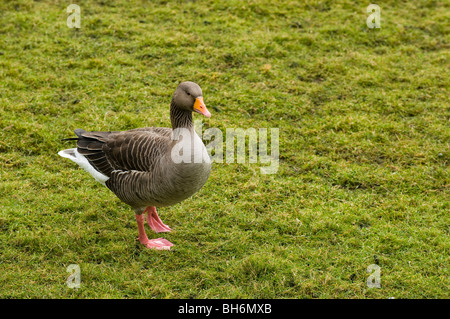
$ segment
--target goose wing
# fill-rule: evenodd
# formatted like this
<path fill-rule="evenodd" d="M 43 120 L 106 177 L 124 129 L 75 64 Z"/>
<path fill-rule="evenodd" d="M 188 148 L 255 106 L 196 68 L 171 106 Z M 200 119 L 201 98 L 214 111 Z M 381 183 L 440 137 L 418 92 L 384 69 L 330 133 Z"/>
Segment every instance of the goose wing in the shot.
<path fill-rule="evenodd" d="M 88 132 L 80 129 L 74 130 L 77 137 L 77 151 L 87 159 L 94 168 L 106 176 L 111 177 L 111 173 L 116 170 L 125 171 L 132 171 L 151 172 L 159 159 L 167 153 L 170 141 L 172 129 L 166 128 L 142 128 L 127 131 L 115 132 Z"/>

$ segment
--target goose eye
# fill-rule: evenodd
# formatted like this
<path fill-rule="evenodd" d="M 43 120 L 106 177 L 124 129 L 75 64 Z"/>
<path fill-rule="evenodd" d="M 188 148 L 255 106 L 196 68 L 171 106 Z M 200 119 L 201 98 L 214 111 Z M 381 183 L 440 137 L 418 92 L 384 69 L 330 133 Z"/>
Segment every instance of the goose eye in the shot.
<path fill-rule="evenodd" d="M 189 97 L 191 95 L 188 91 L 187 94 Z"/>

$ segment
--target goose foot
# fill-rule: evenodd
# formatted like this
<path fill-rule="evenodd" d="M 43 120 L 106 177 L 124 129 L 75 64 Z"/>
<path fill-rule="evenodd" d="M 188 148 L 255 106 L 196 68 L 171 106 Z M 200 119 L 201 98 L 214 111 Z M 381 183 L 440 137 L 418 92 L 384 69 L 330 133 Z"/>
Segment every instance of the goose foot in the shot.
<path fill-rule="evenodd" d="M 148 248 L 150 248 L 158 250 L 170 250 L 170 247 L 174 245 L 173 244 L 167 240 L 163 238 L 159 238 L 157 239 L 156 239 L 140 241 L 142 244 Z"/>
<path fill-rule="evenodd" d="M 145 247 L 160 250 L 170 250 L 170 247 L 174 245 L 173 244 L 167 240 L 163 238 L 160 238 L 149 240 L 145 232 L 144 224 L 145 216 L 144 214 L 139 215 L 137 214 L 135 215 L 138 226 L 139 235 L 138 239 Z"/>
<path fill-rule="evenodd" d="M 163 223 L 159 217 L 157 213 L 156 207 L 152 206 L 150 206 L 146 208 L 145 212 L 147 212 L 147 222 L 151 229 L 157 233 L 164 232 L 170 232 L 171 228 Z"/>

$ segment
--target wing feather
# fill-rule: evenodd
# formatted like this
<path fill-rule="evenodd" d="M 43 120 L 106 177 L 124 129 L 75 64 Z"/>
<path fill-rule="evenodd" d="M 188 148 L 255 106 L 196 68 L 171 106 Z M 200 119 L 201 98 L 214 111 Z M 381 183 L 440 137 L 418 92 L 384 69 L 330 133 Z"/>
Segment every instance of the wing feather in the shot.
<path fill-rule="evenodd" d="M 169 144 L 172 130 L 168 128 L 142 128 L 126 131 L 103 132 L 97 131 L 89 132 L 79 129 L 75 130 L 75 134 L 78 136 L 77 147 L 78 152 L 86 157 L 91 165 L 97 170 L 109 177 L 114 170 L 151 172 L 154 166 L 159 159 L 166 154 Z"/>

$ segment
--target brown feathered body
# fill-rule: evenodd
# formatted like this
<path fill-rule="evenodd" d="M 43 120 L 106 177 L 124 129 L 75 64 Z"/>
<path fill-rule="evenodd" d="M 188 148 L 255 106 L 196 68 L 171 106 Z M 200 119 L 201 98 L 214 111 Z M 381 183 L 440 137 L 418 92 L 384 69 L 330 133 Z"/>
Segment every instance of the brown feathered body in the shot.
<path fill-rule="evenodd" d="M 194 160 L 187 163 L 175 163 L 172 158 L 172 150 L 176 143 L 183 143 L 183 139 L 177 140 L 173 138 L 173 130 L 169 128 L 159 128 L 149 127 L 117 132 L 87 132 L 80 129 L 74 130 L 77 137 L 77 152 L 85 157 L 96 170 L 107 177 L 105 185 L 119 197 L 124 202 L 131 206 L 137 211 L 141 211 L 149 206 L 168 206 L 179 202 L 193 195 L 206 183 L 210 173 L 211 165 L 204 146 L 200 139 L 192 128 L 193 144 L 201 143 L 200 148 L 192 146 L 192 156 L 196 150 L 201 150 L 202 161 L 196 164 Z"/>

